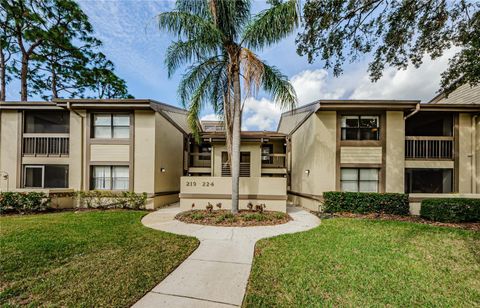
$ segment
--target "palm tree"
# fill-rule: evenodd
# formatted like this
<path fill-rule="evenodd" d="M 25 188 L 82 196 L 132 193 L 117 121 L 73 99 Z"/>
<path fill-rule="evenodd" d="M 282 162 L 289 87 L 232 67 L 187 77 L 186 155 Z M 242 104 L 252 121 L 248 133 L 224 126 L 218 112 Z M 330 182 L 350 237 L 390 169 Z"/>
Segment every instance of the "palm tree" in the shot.
<path fill-rule="evenodd" d="M 242 111 L 242 87 L 245 92 L 243 98 L 256 95 L 260 89 L 271 95 L 274 101 L 284 108 L 288 107 L 293 108 L 297 101 L 295 92 L 287 77 L 274 67 L 268 65 L 257 57 L 253 50 L 258 50 L 276 43 L 290 34 L 298 25 L 299 17 L 297 0 L 289 0 L 285 2 L 278 0 L 269 0 L 270 7 L 252 17 L 250 10 L 251 0 L 177 0 L 174 10 L 158 15 L 159 28 L 176 35 L 178 39 L 168 47 L 165 59 L 169 77 L 180 67 L 191 63 L 182 78 L 178 90 L 179 96 L 184 107 L 188 109 L 188 122 L 198 141 L 199 138 L 197 118 L 204 105 L 211 104 L 215 113 L 222 117 L 225 125 L 227 149 L 232 172 L 232 213 L 238 213 L 240 157 L 240 138 Z"/>

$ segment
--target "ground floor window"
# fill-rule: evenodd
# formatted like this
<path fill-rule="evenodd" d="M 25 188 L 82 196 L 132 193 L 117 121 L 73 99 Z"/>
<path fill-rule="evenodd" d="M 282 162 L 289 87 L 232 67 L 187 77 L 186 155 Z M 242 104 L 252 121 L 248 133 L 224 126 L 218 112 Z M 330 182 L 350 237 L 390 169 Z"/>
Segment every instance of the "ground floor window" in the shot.
<path fill-rule="evenodd" d="M 406 193 L 451 193 L 453 190 L 453 169 L 423 169 L 405 169 L 405 187 Z"/>
<path fill-rule="evenodd" d="M 96 190 L 129 190 L 129 166 L 92 166 L 91 189 Z"/>
<path fill-rule="evenodd" d="M 341 168 L 341 190 L 345 192 L 378 192 L 379 182 L 379 169 L 367 168 Z"/>
<path fill-rule="evenodd" d="M 68 165 L 24 165 L 24 188 L 68 188 Z"/>

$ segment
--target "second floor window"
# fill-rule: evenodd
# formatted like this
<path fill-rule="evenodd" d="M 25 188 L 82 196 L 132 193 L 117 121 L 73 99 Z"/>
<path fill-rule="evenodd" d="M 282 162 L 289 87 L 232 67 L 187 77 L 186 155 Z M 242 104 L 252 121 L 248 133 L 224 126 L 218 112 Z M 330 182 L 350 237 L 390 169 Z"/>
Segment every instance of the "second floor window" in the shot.
<path fill-rule="evenodd" d="M 32 133 L 69 134 L 69 113 L 65 111 L 55 110 L 42 111 L 34 110 L 29 110 L 25 112 L 24 121 L 24 133 Z"/>
<path fill-rule="evenodd" d="M 379 116 L 369 115 L 348 115 L 346 116 L 342 116 L 341 121 L 341 140 L 379 140 L 380 138 Z"/>
<path fill-rule="evenodd" d="M 130 137 L 130 114 L 101 113 L 93 115 L 93 124 L 92 137 L 100 139 L 126 139 Z"/>

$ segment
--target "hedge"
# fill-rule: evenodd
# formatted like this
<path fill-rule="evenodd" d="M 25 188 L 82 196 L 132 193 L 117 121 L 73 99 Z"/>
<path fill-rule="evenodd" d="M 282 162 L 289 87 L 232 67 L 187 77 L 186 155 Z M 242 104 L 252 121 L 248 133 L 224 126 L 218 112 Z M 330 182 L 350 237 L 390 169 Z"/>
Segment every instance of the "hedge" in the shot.
<path fill-rule="evenodd" d="M 79 200 L 79 207 L 83 208 L 106 209 L 145 209 L 145 206 L 147 198 L 147 193 L 138 193 L 123 191 L 125 192 L 121 192 L 101 191 L 96 190 L 92 191 L 81 191 L 76 194 Z"/>
<path fill-rule="evenodd" d="M 435 199 L 424 199 L 421 203 L 420 216 L 423 218 L 434 221 L 445 222 L 480 222 L 480 199 L 456 198 L 437 198 Z"/>
<path fill-rule="evenodd" d="M 408 195 L 399 193 L 371 193 L 349 192 L 323 192 L 324 202 L 324 211 L 329 213 L 342 212 L 347 212 L 364 214 L 371 213 L 380 213 L 400 215 L 409 215 L 409 208 Z"/>
<path fill-rule="evenodd" d="M 50 206 L 51 199 L 44 193 L 40 192 L 2 192 L 0 195 L 0 214 L 9 213 L 25 213 L 42 212 L 47 210 Z"/>

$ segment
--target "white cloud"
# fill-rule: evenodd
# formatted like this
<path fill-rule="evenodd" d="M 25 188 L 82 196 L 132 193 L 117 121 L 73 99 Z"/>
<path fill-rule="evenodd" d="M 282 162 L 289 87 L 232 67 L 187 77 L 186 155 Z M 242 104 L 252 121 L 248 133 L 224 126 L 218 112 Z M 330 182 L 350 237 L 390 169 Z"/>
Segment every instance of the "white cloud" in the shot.
<path fill-rule="evenodd" d="M 276 124 L 281 115 L 281 111 L 279 107 L 275 105 L 275 103 L 265 98 L 257 99 L 251 97 L 246 99 L 244 104 L 243 115 L 243 128 L 250 130 L 276 130 Z"/>
<path fill-rule="evenodd" d="M 335 88 L 329 86 L 328 72 L 324 69 L 317 69 L 315 70 L 305 70 L 293 76 L 290 80 L 295 89 L 298 99 L 300 105 L 308 104 L 320 98 L 327 99 L 337 99 L 341 97 L 345 94 L 345 89 L 340 87 Z"/>
<path fill-rule="evenodd" d="M 405 70 L 397 70 L 393 68 L 388 68 L 384 71 L 383 76 L 380 80 L 375 83 L 370 82 L 369 77 L 367 72 L 360 78 L 358 84 L 348 86 L 352 87 L 353 91 L 349 98 L 356 99 L 417 99 L 426 101 L 434 97 L 439 88 L 441 73 L 448 67 L 448 59 L 452 57 L 458 50 L 454 49 L 449 49 L 442 57 L 432 60 L 427 56 L 424 56 L 423 63 L 418 69 L 411 65 Z"/>
<path fill-rule="evenodd" d="M 221 118 L 217 115 L 212 113 L 213 114 L 207 114 L 200 118 L 202 119 L 199 120 L 204 121 L 219 121 L 220 119 Z"/>

